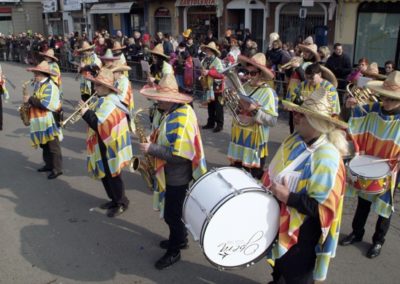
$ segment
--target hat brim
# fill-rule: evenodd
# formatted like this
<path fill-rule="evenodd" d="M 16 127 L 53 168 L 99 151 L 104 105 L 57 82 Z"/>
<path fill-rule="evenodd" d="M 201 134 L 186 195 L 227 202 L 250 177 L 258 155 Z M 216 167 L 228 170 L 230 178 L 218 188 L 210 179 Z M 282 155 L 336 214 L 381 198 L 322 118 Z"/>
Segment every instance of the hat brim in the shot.
<path fill-rule="evenodd" d="M 117 66 L 119 67 L 112 68 L 111 71 L 114 72 L 121 72 L 130 71 L 132 68 L 128 66 Z"/>
<path fill-rule="evenodd" d="M 221 54 L 221 53 L 218 49 L 214 49 L 214 48 L 207 46 L 209 45 L 204 45 L 204 44 L 200 46 L 201 51 L 205 52 L 204 51 L 204 49 L 208 49 L 212 51 L 218 56 L 222 55 Z"/>
<path fill-rule="evenodd" d="M 315 112 L 286 100 L 282 100 L 282 103 L 285 108 L 290 111 L 298 112 L 303 114 L 312 116 L 329 122 L 334 124 L 338 127 L 344 129 L 348 128 L 348 124 L 345 122 L 333 117 L 326 115 L 323 114 L 319 112 Z"/>
<path fill-rule="evenodd" d="M 96 77 L 88 76 L 83 77 L 87 80 L 88 80 L 94 83 L 100 84 L 108 88 L 114 92 L 118 94 L 119 92 L 120 94 L 120 90 L 112 85 L 111 85 L 99 80 Z"/>
<path fill-rule="evenodd" d="M 316 62 L 322 61 L 321 60 L 320 56 L 317 51 L 315 51 L 312 49 L 307 45 L 302 44 L 298 44 L 298 47 L 303 51 L 308 51 L 310 52 L 314 55 Z"/>
<path fill-rule="evenodd" d="M 322 72 L 321 76 L 328 81 L 336 88 L 338 87 L 338 82 L 336 77 L 332 71 L 331 71 L 326 67 L 322 65 L 320 65 Z"/>
<path fill-rule="evenodd" d="M 169 59 L 171 57 L 167 55 L 166 55 L 163 53 L 155 51 L 150 50 L 149 52 L 153 54 L 161 56 L 167 58 L 165 59 Z"/>
<path fill-rule="evenodd" d="M 29 67 L 31 68 L 27 68 L 26 70 L 32 72 L 39 72 L 47 74 L 51 76 L 58 76 L 58 74 L 54 73 L 49 70 L 47 70 L 35 67 Z"/>
<path fill-rule="evenodd" d="M 118 48 L 113 48 L 110 50 L 114 51 L 112 52 L 122 50 L 126 48 L 125 44 L 124 46 L 122 46 Z"/>
<path fill-rule="evenodd" d="M 100 56 L 102 57 L 98 57 L 102 60 L 110 60 L 115 61 L 120 59 L 120 57 L 108 57 Z"/>
<path fill-rule="evenodd" d="M 52 59 L 58 62 L 60 60 L 58 58 L 54 56 L 48 55 L 42 52 L 39 52 L 39 54 L 45 57 L 47 57 Z"/>
<path fill-rule="evenodd" d="M 382 74 L 379 74 L 367 71 L 363 71 L 361 72 L 364 76 L 377 80 L 382 80 L 382 81 L 386 79 L 388 77 Z"/>
<path fill-rule="evenodd" d="M 93 45 L 88 46 L 90 47 L 78 49 L 75 51 L 79 52 L 83 52 L 91 50 L 95 48 L 95 47 L 94 43 Z"/>
<path fill-rule="evenodd" d="M 393 99 L 400 100 L 400 92 L 398 91 L 394 91 L 386 89 L 383 86 L 384 82 L 379 80 L 374 80 L 367 82 L 366 87 L 373 90 L 374 91 L 378 92 L 379 94 Z"/>
<path fill-rule="evenodd" d="M 267 68 L 267 67 L 256 62 L 250 58 L 242 55 L 239 55 L 238 58 L 239 63 L 243 63 L 250 64 L 259 69 L 263 72 L 267 80 L 271 80 L 275 77 L 274 73 Z"/>
<path fill-rule="evenodd" d="M 192 102 L 193 98 L 190 96 L 177 92 L 159 92 L 156 88 L 145 85 L 140 91 L 140 94 L 152 100 L 163 101 L 167 102 L 180 103 L 188 103 Z"/>

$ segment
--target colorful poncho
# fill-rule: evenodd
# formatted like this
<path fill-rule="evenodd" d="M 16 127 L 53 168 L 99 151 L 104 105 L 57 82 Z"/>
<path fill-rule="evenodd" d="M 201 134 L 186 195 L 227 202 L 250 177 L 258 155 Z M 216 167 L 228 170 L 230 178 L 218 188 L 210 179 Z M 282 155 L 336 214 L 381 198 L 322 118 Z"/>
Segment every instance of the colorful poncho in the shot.
<path fill-rule="evenodd" d="M 242 162 L 242 165 L 249 168 L 260 168 L 260 159 L 264 157 L 268 156 L 268 152 L 269 126 L 263 125 L 256 123 L 246 127 L 238 125 L 234 119 L 232 123 L 231 139 L 228 150 L 228 158 L 231 163 L 238 162 Z M 272 116 L 278 116 L 278 98 L 276 92 L 271 88 L 266 85 L 256 89 L 250 86 L 246 86 L 245 90 L 247 94 L 251 94 L 251 98 L 255 100 L 261 107 L 259 111 L 262 111 Z"/>
<path fill-rule="evenodd" d="M 115 61 L 115 64 L 118 65 L 123 65 L 127 66 L 127 62 L 124 54 L 122 53 L 119 54 L 121 55 L 115 55 L 120 57 L 119 58 L 119 59 Z M 129 76 L 129 72 L 127 71 L 123 71 L 124 76 L 128 78 Z"/>
<path fill-rule="evenodd" d="M 58 87 L 61 92 L 62 83 L 61 74 L 61 72 L 59 66 L 56 62 L 48 62 L 50 70 L 54 73 L 58 75 L 56 76 L 51 76 L 51 78 L 53 81 Z"/>
<path fill-rule="evenodd" d="M 170 147 L 172 150 L 172 154 L 192 161 L 193 177 L 195 180 L 207 172 L 206 163 L 200 131 L 198 127 L 198 122 L 194 110 L 188 105 L 183 105 L 162 118 L 159 128 L 154 131 L 152 137 L 153 143 L 164 146 Z M 153 205 L 155 210 L 160 210 L 161 218 L 163 215 L 164 202 L 166 183 L 164 169 L 166 161 L 155 158 L 155 168 L 157 184 L 156 186 Z"/>
<path fill-rule="evenodd" d="M 345 168 L 340 155 L 337 149 L 332 144 L 328 142 L 326 136 L 322 135 L 314 144 L 322 144 L 296 167 L 295 171 L 300 173 L 299 181 L 294 191 L 298 194 L 306 194 L 318 202 L 319 217 L 321 226 L 321 237 L 318 244 L 315 249 L 317 256 L 316 264 L 314 270 L 314 280 L 323 281 L 326 277 L 330 260 L 335 255 L 340 227 L 341 218 L 345 185 Z M 275 259 L 282 257 L 291 247 L 297 243 L 301 226 L 308 217 L 298 211 L 294 208 L 281 204 L 279 233 L 278 242 L 269 254 L 268 259 L 272 265 Z M 294 161 L 301 154 L 307 150 L 307 146 L 300 136 L 295 132 L 285 140 L 274 157 L 269 167 L 270 173 L 266 172 L 262 179 L 264 185 L 269 186 L 270 176 L 275 176 Z"/>
<path fill-rule="evenodd" d="M 91 81 L 84 78 L 87 75 L 89 75 L 87 71 L 86 74 L 82 74 L 80 82 L 80 88 L 81 94 L 85 94 L 89 95 L 92 93 L 91 82 Z M 81 64 L 84 64 L 85 66 L 90 65 L 96 65 L 100 68 L 102 65 L 101 61 L 97 56 L 95 53 L 93 53 L 89 56 L 82 57 L 81 62 Z"/>
<path fill-rule="evenodd" d="M 52 113 L 61 110 L 61 104 L 59 92 L 58 88 L 52 80 L 48 79 L 42 84 L 36 82 L 33 96 L 39 100 L 43 107 L 47 108 L 45 109 L 38 108 L 31 105 L 30 112 L 30 128 L 31 144 L 35 147 L 53 140 L 57 137 L 61 142 L 63 138 L 61 128 L 57 126 L 56 122 Z"/>
<path fill-rule="evenodd" d="M 362 106 L 368 111 L 367 115 L 358 108 L 354 109 L 352 116 L 349 121 L 349 132 L 352 137 L 355 144 L 355 149 L 356 153 L 361 154 L 370 155 L 384 159 L 389 158 L 399 158 L 400 154 L 400 114 L 394 115 L 387 115 L 383 114 L 381 105 L 377 102 L 370 105 Z M 351 196 L 357 195 L 366 200 L 372 202 L 372 207 L 376 213 L 383 217 L 388 218 L 393 213 L 393 194 L 395 189 L 397 173 L 398 168 L 395 164 L 391 164 L 392 174 L 391 181 L 388 186 L 390 190 L 380 194 L 367 194 L 363 193 L 349 185 L 347 189 L 346 195 Z"/>
<path fill-rule="evenodd" d="M 87 165 L 88 171 L 94 178 L 99 179 L 105 177 L 105 171 L 101 156 L 98 138 L 100 137 L 106 147 L 106 155 L 109 169 L 113 177 L 118 176 L 123 168 L 128 165 L 132 157 L 132 149 L 127 118 L 125 113 L 114 104 L 114 100 L 119 100 L 116 94 L 110 94 L 104 97 L 100 97 L 94 110 L 98 120 L 97 130 L 99 135 L 92 129 L 88 127 L 87 141 Z"/>
<path fill-rule="evenodd" d="M 131 113 L 134 107 L 134 102 L 133 91 L 132 86 L 129 80 L 126 76 L 122 75 L 115 83 L 115 87 L 117 88 L 121 91 L 118 95 L 119 99 L 128 109 L 130 113 Z"/>
<path fill-rule="evenodd" d="M 325 80 L 324 80 L 320 83 L 319 83 L 315 86 L 311 85 L 308 80 L 306 80 L 302 82 L 294 89 L 295 90 L 291 93 L 287 92 L 287 96 L 286 99 L 291 101 L 293 102 L 294 101 L 296 97 L 300 97 L 300 96 L 304 98 L 308 97 L 316 90 L 320 88 L 322 88 L 326 90 L 328 94 L 328 98 L 331 103 L 332 109 L 332 113 L 338 115 L 340 114 L 340 103 L 338 94 L 336 89 L 329 81 Z"/>
<path fill-rule="evenodd" d="M 223 64 L 221 60 L 217 57 L 214 56 L 211 60 L 211 63 L 208 64 L 208 63 L 210 59 L 208 58 L 203 59 L 202 63 L 202 67 L 206 69 L 207 70 L 214 70 L 218 73 L 221 73 L 223 70 Z M 210 102 L 215 100 L 215 96 L 214 89 L 213 84 L 214 86 L 214 79 L 211 75 L 207 75 L 207 84 L 208 88 L 206 92 L 206 101 Z"/>

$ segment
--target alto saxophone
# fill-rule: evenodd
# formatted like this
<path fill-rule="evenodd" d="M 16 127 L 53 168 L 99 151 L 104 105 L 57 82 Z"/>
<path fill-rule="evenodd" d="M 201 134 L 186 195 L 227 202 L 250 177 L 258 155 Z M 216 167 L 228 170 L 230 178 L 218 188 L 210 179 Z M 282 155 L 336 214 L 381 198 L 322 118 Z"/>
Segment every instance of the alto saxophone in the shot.
<path fill-rule="evenodd" d="M 24 125 L 27 126 L 31 125 L 30 124 L 30 104 L 27 102 L 23 102 L 18 109 L 20 116 L 21 120 L 22 120 Z M 24 82 L 22 86 L 22 91 L 23 97 L 28 96 L 29 96 L 29 93 L 27 87 L 32 81 L 33 80 L 28 80 Z"/>
<path fill-rule="evenodd" d="M 153 190 L 155 172 L 154 169 L 154 160 L 149 154 L 145 154 L 143 159 L 138 156 L 133 156 L 130 162 L 129 167 L 130 171 L 133 172 L 139 171 L 146 184 L 151 191 Z M 143 109 L 139 109 L 134 115 L 133 119 L 135 124 L 135 133 L 138 137 L 140 143 L 146 143 L 148 142 L 145 134 L 145 130 L 143 125 L 140 121 L 141 112 L 143 112 Z"/>

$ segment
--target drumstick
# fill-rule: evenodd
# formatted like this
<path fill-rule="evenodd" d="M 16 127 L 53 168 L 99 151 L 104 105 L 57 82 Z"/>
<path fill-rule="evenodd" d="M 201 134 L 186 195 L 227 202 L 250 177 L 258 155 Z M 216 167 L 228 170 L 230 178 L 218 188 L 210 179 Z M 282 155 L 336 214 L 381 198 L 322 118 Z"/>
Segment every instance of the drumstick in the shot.
<path fill-rule="evenodd" d="M 389 158 L 385 159 L 382 159 L 370 161 L 367 162 L 369 163 L 365 163 L 357 165 L 353 165 L 353 167 L 363 166 L 371 164 L 380 163 L 384 162 L 397 161 L 399 162 L 397 158 Z"/>

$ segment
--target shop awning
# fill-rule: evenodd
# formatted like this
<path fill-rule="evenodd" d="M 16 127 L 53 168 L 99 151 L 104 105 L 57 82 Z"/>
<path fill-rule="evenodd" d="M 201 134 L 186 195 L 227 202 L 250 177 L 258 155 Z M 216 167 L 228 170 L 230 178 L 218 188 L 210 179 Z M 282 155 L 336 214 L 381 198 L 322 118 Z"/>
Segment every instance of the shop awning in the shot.
<path fill-rule="evenodd" d="M 132 6 L 132 5 L 137 2 L 122 2 L 118 3 L 108 3 L 94 4 L 91 8 L 89 12 L 91 14 L 112 14 L 129 13 Z"/>
<path fill-rule="evenodd" d="M 215 6 L 218 4 L 218 0 L 177 0 L 175 4 L 175 6 Z"/>

